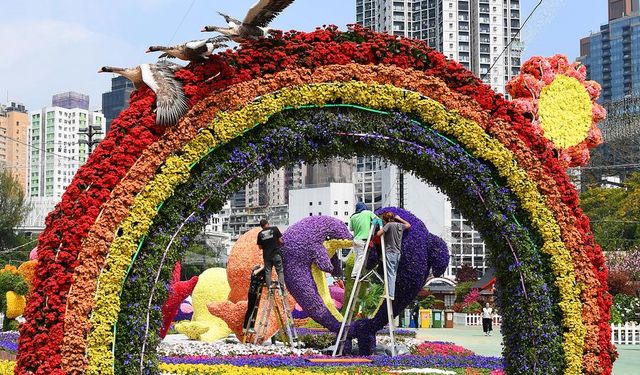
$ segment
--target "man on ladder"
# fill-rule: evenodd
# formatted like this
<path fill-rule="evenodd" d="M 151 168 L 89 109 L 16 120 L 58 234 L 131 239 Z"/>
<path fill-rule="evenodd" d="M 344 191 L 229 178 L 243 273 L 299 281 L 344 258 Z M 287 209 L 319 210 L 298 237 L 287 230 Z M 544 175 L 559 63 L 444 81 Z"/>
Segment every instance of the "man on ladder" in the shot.
<path fill-rule="evenodd" d="M 265 338 L 271 313 L 274 309 L 276 317 L 281 332 L 291 346 L 295 346 L 297 339 L 297 333 L 293 324 L 293 319 L 289 305 L 284 282 L 283 265 L 281 250 L 283 244 L 282 235 L 278 228 L 270 226 L 266 219 L 262 219 L 260 223 L 262 230 L 257 237 L 257 245 L 263 251 L 264 271 L 264 280 L 268 290 L 267 303 L 259 320 L 257 321 L 258 325 L 254 338 L 254 345 Z M 257 315 L 262 288 L 264 284 L 260 284 L 257 294 L 257 302 L 251 310 L 251 312 L 247 311 L 250 319 L 245 319 L 245 340 L 247 333 L 250 333 L 250 328 L 254 326 Z M 274 266 L 278 276 L 278 282 L 272 283 L 271 273 Z"/>
<path fill-rule="evenodd" d="M 389 331 L 391 342 L 391 350 L 393 357 L 396 354 L 393 322 L 394 318 L 392 302 L 395 296 L 395 281 L 399 264 L 403 231 L 410 228 L 411 224 L 391 212 L 387 212 L 382 215 L 384 227 L 380 228 L 378 223 L 379 219 L 375 218 L 371 225 L 366 243 L 364 247 L 364 259 L 368 259 L 369 246 L 375 234 L 380 237 L 383 269 L 383 279 L 376 273 L 375 269 L 368 272 L 362 277 L 362 272 L 365 262 L 363 261 L 356 270 L 355 282 L 353 286 L 347 306 L 346 313 L 337 337 L 337 341 L 333 353 L 333 357 L 342 355 L 359 297 L 361 283 L 373 275 L 377 276 L 383 282 L 389 326 Z M 385 246 L 387 243 L 391 243 L 389 247 Z"/>

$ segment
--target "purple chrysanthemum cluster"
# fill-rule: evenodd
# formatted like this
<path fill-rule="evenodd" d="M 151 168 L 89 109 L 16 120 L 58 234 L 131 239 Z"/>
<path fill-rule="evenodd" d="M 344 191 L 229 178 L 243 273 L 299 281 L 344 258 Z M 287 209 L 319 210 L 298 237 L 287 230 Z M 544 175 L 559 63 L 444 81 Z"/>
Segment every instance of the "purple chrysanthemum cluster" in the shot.
<path fill-rule="evenodd" d="M 323 244 L 326 239 L 352 239 L 351 234 L 344 223 L 335 218 L 327 216 L 310 216 L 290 226 L 283 235 L 284 244 L 282 248 L 285 282 L 290 292 L 304 311 L 308 313 L 310 317 L 332 331 L 337 331 L 341 324 L 326 307 L 318 291 L 311 272 L 311 267 L 314 263 L 321 271 L 337 274 L 340 269 L 333 265 Z"/>

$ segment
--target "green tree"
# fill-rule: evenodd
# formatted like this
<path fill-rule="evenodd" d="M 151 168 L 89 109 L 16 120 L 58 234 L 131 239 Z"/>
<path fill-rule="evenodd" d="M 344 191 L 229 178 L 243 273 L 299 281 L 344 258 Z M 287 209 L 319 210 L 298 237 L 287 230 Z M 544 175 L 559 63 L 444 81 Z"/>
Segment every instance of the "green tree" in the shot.
<path fill-rule="evenodd" d="M 591 220 L 591 227 L 597 243 L 606 251 L 629 250 L 640 246 L 640 173 L 633 173 L 625 182 L 625 188 L 613 188 L 591 187 L 581 194 L 581 207 Z"/>
<path fill-rule="evenodd" d="M 25 242 L 15 233 L 14 228 L 20 224 L 25 218 L 28 213 L 28 206 L 26 205 L 24 192 L 18 181 L 6 170 L 0 171 L 0 250 L 4 250 L 16 247 Z"/>

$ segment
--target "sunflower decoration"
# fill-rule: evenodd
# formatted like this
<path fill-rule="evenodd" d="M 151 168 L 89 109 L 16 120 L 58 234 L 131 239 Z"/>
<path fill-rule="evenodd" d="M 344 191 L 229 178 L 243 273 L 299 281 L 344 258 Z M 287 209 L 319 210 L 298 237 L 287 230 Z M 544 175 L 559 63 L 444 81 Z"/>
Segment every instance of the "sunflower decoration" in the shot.
<path fill-rule="evenodd" d="M 597 82 L 586 80 L 586 68 L 578 63 L 569 63 L 567 56 L 556 55 L 549 58 L 536 56 L 531 58 L 522 66 L 521 73 L 507 84 L 507 90 L 512 97 L 514 103 L 532 123 L 536 132 L 544 136 L 556 151 L 560 162 L 566 167 L 574 167 L 586 165 L 589 160 L 589 149 L 602 143 L 602 134 L 596 125 L 606 117 L 606 110 L 596 102 L 602 89 Z"/>

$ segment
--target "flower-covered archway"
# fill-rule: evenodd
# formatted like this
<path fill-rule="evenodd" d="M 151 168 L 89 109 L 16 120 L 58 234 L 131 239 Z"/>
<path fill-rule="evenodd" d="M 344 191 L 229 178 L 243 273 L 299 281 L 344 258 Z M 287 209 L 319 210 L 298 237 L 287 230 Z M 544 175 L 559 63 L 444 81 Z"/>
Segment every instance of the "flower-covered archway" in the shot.
<path fill-rule="evenodd" d="M 132 95 L 131 104 L 112 125 L 111 131 L 82 168 L 51 215 L 38 244 L 39 263 L 32 295 L 21 332 L 17 370 L 18 374 L 143 373 L 158 366 L 155 350 L 167 284 L 182 245 L 192 237 L 206 215 L 219 209 L 226 197 L 249 180 L 282 165 L 356 153 L 380 155 L 440 187 L 474 223 L 490 245 L 492 260 L 497 269 L 498 300 L 506 318 L 503 323 L 505 368 L 511 374 L 562 373 L 610 373 L 613 355 L 608 324 L 610 299 L 606 291 L 607 270 L 564 168 L 577 162 L 561 147 L 577 145 L 575 138 L 567 142 L 553 115 L 558 108 L 516 105 L 497 95 L 461 66 L 419 42 L 357 29 L 344 32 L 329 27 L 310 33 L 293 32 L 242 44 L 239 49 L 225 52 L 204 63 L 192 64 L 177 73 L 192 107 L 176 126 L 166 129 L 154 125 L 153 92 L 143 87 Z M 564 86 L 579 91 L 574 82 L 584 83 L 584 68 L 569 64 L 564 58 L 556 57 L 533 62 L 524 72 L 535 78 L 537 67 L 558 83 L 545 95 L 561 95 Z M 535 99 L 535 90 L 527 90 L 534 79 L 526 75 L 513 83 L 512 93 Z M 579 126 L 587 138 L 597 137 L 597 132 L 586 128 L 584 96 L 581 92 Z M 592 104 L 599 92 L 585 83 L 586 96 Z M 544 138 L 540 126 L 552 126 L 554 139 Z M 594 105 L 592 122 L 598 119 L 598 107 Z"/>

